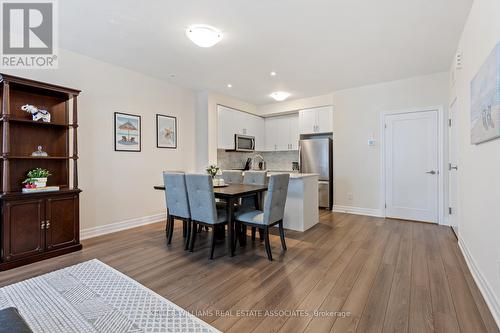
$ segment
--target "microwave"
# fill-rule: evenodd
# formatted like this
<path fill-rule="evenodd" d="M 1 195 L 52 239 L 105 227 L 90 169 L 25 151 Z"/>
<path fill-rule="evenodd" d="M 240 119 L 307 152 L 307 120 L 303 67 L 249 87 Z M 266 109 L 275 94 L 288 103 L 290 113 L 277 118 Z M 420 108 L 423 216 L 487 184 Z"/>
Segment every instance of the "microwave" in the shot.
<path fill-rule="evenodd" d="M 251 152 L 255 151 L 255 138 L 256 137 L 237 134 L 235 134 L 235 151 L 247 152 Z"/>

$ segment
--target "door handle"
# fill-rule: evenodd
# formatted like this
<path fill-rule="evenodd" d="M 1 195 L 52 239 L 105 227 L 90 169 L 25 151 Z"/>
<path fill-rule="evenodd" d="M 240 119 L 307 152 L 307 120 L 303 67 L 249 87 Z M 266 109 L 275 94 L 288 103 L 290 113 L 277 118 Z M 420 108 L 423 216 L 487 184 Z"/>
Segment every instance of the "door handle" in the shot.
<path fill-rule="evenodd" d="M 458 170 L 458 166 L 452 166 L 450 162 L 449 166 L 449 170 L 453 170 L 451 169 L 455 170 Z"/>
<path fill-rule="evenodd" d="M 436 171 L 432 170 L 425 173 L 433 175 L 437 173 Z"/>

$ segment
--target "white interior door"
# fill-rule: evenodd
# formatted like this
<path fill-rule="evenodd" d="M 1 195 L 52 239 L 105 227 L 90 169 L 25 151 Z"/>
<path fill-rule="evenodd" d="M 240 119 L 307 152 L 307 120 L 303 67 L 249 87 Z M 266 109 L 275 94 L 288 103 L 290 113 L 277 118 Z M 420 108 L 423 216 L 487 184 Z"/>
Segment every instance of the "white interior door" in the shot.
<path fill-rule="evenodd" d="M 385 145 L 386 217 L 437 223 L 438 219 L 439 182 L 438 129 L 438 116 L 437 111 L 426 111 L 389 115 L 385 116 Z"/>
<path fill-rule="evenodd" d="M 458 208 L 458 132 L 456 124 L 456 120 L 458 108 L 456 99 L 450 108 L 449 115 L 450 122 L 449 125 L 449 212 L 449 223 L 454 230 L 456 235 L 458 235 L 458 222 L 457 218 Z"/>

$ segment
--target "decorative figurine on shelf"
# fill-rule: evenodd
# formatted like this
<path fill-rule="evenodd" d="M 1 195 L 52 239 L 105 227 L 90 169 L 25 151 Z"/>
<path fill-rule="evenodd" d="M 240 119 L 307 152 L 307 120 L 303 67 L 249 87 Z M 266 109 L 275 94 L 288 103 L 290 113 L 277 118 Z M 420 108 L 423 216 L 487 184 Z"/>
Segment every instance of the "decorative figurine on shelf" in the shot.
<path fill-rule="evenodd" d="M 37 151 L 36 151 L 31 154 L 31 156 L 38 157 L 47 157 L 48 155 L 44 150 L 43 152 L 43 147 L 39 145 L 37 148 Z"/>
<path fill-rule="evenodd" d="M 46 110 L 39 109 L 33 105 L 27 104 L 20 108 L 24 111 L 32 114 L 32 120 L 35 121 L 42 119 L 43 122 L 49 122 L 51 121 L 51 117 L 50 113 Z"/>

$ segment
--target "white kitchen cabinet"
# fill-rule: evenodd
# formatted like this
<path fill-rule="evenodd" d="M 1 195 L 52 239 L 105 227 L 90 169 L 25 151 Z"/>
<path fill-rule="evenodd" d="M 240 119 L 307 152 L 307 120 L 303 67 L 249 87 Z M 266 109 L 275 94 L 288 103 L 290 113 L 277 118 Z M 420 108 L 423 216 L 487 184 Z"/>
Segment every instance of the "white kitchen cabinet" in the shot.
<path fill-rule="evenodd" d="M 298 120 L 298 115 L 294 114 L 294 115 L 271 117 L 265 119 L 265 134 L 266 140 L 265 151 L 280 151 L 297 150 L 298 148 L 299 135 Z"/>
<path fill-rule="evenodd" d="M 234 118 L 233 111 L 230 109 L 225 107 L 219 106 L 218 109 L 218 149 L 234 149 Z"/>
<path fill-rule="evenodd" d="M 305 134 L 326 133 L 333 132 L 333 109 L 330 105 L 325 107 L 321 107 L 302 110 L 299 113 L 299 120 L 300 134 Z"/>
<path fill-rule="evenodd" d="M 256 150 L 264 150 L 265 140 L 265 123 L 264 118 L 223 106 L 218 106 L 218 149 L 235 149 L 234 135 L 237 134 L 246 135 L 255 137 L 256 145 Z"/>

